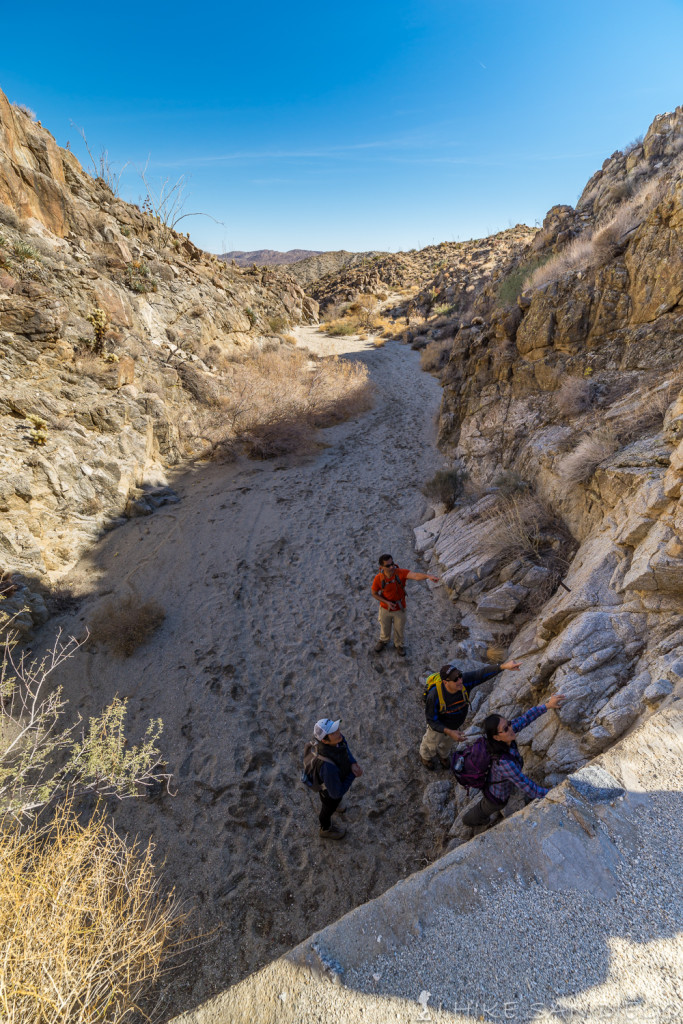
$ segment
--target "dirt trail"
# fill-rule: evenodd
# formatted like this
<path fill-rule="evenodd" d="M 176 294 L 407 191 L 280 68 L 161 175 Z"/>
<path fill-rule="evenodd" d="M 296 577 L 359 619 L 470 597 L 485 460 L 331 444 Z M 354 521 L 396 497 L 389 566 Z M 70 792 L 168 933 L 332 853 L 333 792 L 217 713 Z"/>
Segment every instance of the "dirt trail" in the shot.
<path fill-rule="evenodd" d="M 440 388 L 435 379 L 419 371 L 418 355 L 396 341 L 379 348 L 357 342 L 349 357 L 366 361 L 377 388 L 376 405 L 359 419 L 322 432 L 328 447 L 305 460 L 204 467 L 175 481 L 182 503 L 112 532 L 81 565 L 75 578 L 92 593 L 75 617 L 60 622 L 67 631 L 80 626 L 106 594 L 124 595 L 130 586 L 141 599 L 157 598 L 167 609 L 166 623 L 154 638 L 127 660 L 116 660 L 103 650 L 84 650 L 64 675 L 67 695 L 82 714 L 92 713 L 117 693 L 127 697 L 136 734 L 153 715 L 164 718 L 163 746 L 179 792 L 176 797 L 116 806 L 117 825 L 154 840 L 168 877 L 197 908 L 204 927 L 220 922 L 221 929 L 172 988 L 170 1008 L 178 1013 L 239 979 L 427 862 L 436 842 L 420 802 L 427 777 L 416 756 L 423 725 L 419 679 L 452 649 L 455 617 L 443 589 L 427 583 L 409 583 L 408 658 L 402 662 L 390 647 L 380 656 L 370 652 L 377 636 L 376 604 L 368 592 L 379 552 L 390 550 L 400 565 L 420 569 L 412 550 L 412 527 L 422 519 L 426 503 L 418 488 L 442 462 L 433 443 Z M 342 728 L 366 773 L 350 792 L 346 839 L 339 844 L 318 838 L 317 799 L 299 783 L 301 751 L 317 717 L 343 717 Z"/>

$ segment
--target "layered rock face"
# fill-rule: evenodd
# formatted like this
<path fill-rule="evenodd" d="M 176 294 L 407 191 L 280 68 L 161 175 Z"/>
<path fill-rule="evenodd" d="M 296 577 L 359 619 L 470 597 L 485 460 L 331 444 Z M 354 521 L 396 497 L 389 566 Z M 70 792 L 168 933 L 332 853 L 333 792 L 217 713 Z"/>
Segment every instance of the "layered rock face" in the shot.
<path fill-rule="evenodd" d="M 58 147 L 51 134 L 0 95 L 0 409 L 3 467 L 0 485 L 0 568 L 53 582 L 74 564 L 82 550 L 122 515 L 141 514 L 174 497 L 164 487 L 167 468 L 201 450 L 206 425 L 219 415 L 215 401 L 225 359 L 265 343 L 276 344 L 289 325 L 316 321 L 317 305 L 283 269 L 240 271 L 195 248 L 188 239 L 113 195 L 105 183 L 85 174 L 73 154 Z"/>
<path fill-rule="evenodd" d="M 456 325 L 444 374 L 440 440 L 469 480 L 470 497 L 417 530 L 418 547 L 444 576 L 469 632 L 459 651 L 463 658 L 481 658 L 491 640 L 519 654 L 534 649 L 519 672 L 507 673 L 477 695 L 475 724 L 493 710 L 509 717 L 559 691 L 571 698 L 553 721 L 542 717 L 526 734 L 526 763 L 539 780 L 553 783 L 607 747 L 670 692 L 683 675 L 683 377 L 681 369 L 683 319 L 683 107 L 656 119 L 642 142 L 612 156 L 589 182 L 576 208 L 553 208 L 531 246 L 506 270 L 509 275 L 525 261 L 532 267 L 544 253 L 546 278 L 523 290 L 515 303 L 500 301 L 502 274 L 483 289 L 468 323 Z"/>

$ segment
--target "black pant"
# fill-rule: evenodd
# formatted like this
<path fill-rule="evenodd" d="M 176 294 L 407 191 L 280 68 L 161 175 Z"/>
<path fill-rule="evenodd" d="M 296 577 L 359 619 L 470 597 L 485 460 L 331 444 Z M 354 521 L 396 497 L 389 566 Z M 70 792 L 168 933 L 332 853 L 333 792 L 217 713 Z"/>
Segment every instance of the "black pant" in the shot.
<path fill-rule="evenodd" d="M 331 823 L 331 819 L 332 815 L 341 802 L 341 798 L 334 799 L 330 797 L 326 790 L 320 790 L 319 793 L 322 804 L 319 819 L 321 829 L 325 830 L 329 830 Z"/>
<path fill-rule="evenodd" d="M 497 803 L 491 800 L 485 795 L 483 795 L 481 801 L 471 809 L 463 816 L 462 821 L 464 825 L 475 827 L 486 823 L 494 812 L 502 809 L 506 805 Z"/>

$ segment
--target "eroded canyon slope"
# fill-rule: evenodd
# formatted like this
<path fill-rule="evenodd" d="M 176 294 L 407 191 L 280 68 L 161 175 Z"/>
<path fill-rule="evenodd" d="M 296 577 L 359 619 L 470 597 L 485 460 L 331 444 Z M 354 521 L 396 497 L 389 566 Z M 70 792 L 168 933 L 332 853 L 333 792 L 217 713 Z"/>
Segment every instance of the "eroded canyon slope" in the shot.
<path fill-rule="evenodd" d="M 559 691 L 571 698 L 554 721 L 540 720 L 527 732 L 526 763 L 538 780 L 554 784 L 604 750 L 679 688 L 683 677 L 683 357 L 683 107 L 656 118 L 642 141 L 612 155 L 587 184 L 576 207 L 553 207 L 536 237 L 518 258 L 491 278 L 471 304 L 447 267 L 414 301 L 427 318 L 410 333 L 413 341 L 442 369 L 441 441 L 463 483 L 463 494 L 450 513 L 440 506 L 435 518 L 416 531 L 418 548 L 443 576 L 469 633 L 459 649 L 462 657 L 480 658 L 491 642 L 518 654 L 536 650 L 521 667 L 477 696 L 475 726 L 492 710 L 510 716 Z M 438 811 L 453 822 L 452 835 L 466 838 L 456 818 L 463 797 Z M 455 305 L 454 316 L 430 320 L 426 301 Z"/>
<path fill-rule="evenodd" d="M 215 398 L 230 355 L 279 341 L 291 325 L 317 320 L 317 305 L 282 268 L 242 271 L 204 252 L 156 218 L 117 198 L 102 180 L 86 175 L 73 153 L 59 147 L 50 133 L 0 93 L 0 423 L 2 430 L 2 479 L 0 483 L 0 568 L 45 582 L 59 580 L 111 523 L 174 498 L 165 488 L 168 468 L 199 453 L 215 415 Z M 20 612 L 14 623 L 25 631 L 46 617 L 40 595 L 23 586 L 4 606 L 8 613 Z M 98 316 L 101 320 L 101 355 L 94 352 Z"/>

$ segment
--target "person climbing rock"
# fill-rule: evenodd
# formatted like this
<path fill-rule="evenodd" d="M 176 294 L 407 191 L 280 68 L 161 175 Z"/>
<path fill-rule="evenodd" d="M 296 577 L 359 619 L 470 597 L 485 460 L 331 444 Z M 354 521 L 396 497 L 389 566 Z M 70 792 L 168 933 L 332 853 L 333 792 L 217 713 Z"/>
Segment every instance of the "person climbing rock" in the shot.
<path fill-rule="evenodd" d="M 439 582 L 439 577 L 429 574 L 410 571 L 398 567 L 390 554 L 384 554 L 379 557 L 380 572 L 374 577 L 371 588 L 373 598 L 379 602 L 380 637 L 374 649 L 378 654 L 389 644 L 393 625 L 394 645 L 398 656 L 405 657 L 404 634 L 406 611 L 406 597 L 405 584 L 407 580 Z"/>
<path fill-rule="evenodd" d="M 515 739 L 516 734 L 549 710 L 560 708 L 566 699 L 563 695 L 557 694 L 550 697 L 546 704 L 533 707 L 525 713 L 511 721 L 497 714 L 489 715 L 482 724 L 491 761 L 488 777 L 480 802 L 462 817 L 463 825 L 474 826 L 486 824 L 494 813 L 500 811 L 507 803 L 515 787 L 520 789 L 529 800 L 543 798 L 550 790 L 535 783 L 522 772 L 523 760 Z"/>
<path fill-rule="evenodd" d="M 319 818 L 320 827 L 319 832 L 321 837 L 339 840 L 345 835 L 346 829 L 332 822 L 332 816 L 339 806 L 345 793 L 349 790 L 355 779 L 362 775 L 363 771 L 351 753 L 346 740 L 339 729 L 341 720 L 321 719 L 314 725 L 314 735 L 318 743 L 318 769 L 321 785 L 320 791 L 321 807 Z"/>
<path fill-rule="evenodd" d="M 434 759 L 437 755 L 443 768 L 450 768 L 449 757 L 454 741 L 461 741 L 466 738 L 459 728 L 464 723 L 470 708 L 470 693 L 473 688 L 494 677 L 504 670 L 518 670 L 521 663 L 510 660 L 504 663 L 483 668 L 475 671 L 463 673 L 455 663 L 446 664 L 436 673 L 428 678 L 425 693 L 425 711 L 427 727 L 420 746 L 420 760 L 429 771 L 435 768 Z"/>

